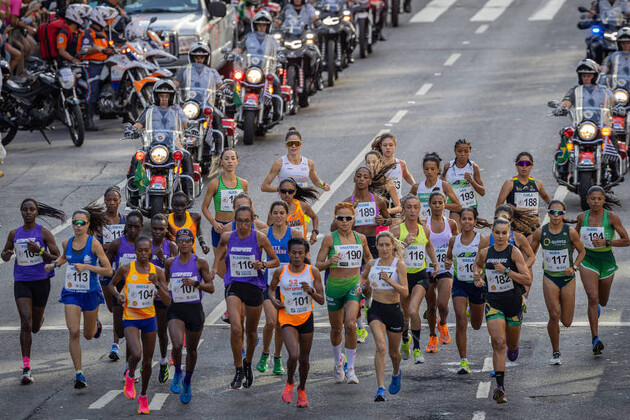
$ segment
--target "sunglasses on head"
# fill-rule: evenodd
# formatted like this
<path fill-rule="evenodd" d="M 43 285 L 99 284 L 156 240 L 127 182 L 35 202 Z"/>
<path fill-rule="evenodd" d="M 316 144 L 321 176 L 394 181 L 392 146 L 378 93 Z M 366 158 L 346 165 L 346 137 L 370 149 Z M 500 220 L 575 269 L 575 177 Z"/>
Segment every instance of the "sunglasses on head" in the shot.
<path fill-rule="evenodd" d="M 282 194 L 293 194 L 297 191 L 294 189 L 279 189 L 279 192 Z"/>
<path fill-rule="evenodd" d="M 88 222 L 84 220 L 73 220 L 72 222 L 73 226 L 86 226 Z"/>
<path fill-rule="evenodd" d="M 353 216 L 348 216 L 339 215 L 335 216 L 335 218 L 337 221 L 341 221 L 346 222 L 350 221 L 355 217 Z"/>
<path fill-rule="evenodd" d="M 287 147 L 301 146 L 302 142 L 300 141 L 289 141 L 285 143 Z"/>
<path fill-rule="evenodd" d="M 533 165 L 533 163 L 531 161 L 523 160 L 516 163 L 517 166 L 525 167 L 529 167 Z"/>
<path fill-rule="evenodd" d="M 565 214 L 567 212 L 563 210 L 551 209 L 547 211 L 549 212 L 548 213 L 553 216 L 561 216 Z"/>

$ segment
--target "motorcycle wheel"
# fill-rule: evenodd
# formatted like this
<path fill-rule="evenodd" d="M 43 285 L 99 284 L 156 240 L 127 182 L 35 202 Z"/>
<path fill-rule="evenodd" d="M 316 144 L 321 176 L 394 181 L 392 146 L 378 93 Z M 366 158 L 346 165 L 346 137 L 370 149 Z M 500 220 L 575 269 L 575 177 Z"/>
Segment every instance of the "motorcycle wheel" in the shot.
<path fill-rule="evenodd" d="M 69 110 L 72 126 L 68 127 L 70 134 L 71 139 L 73 143 L 76 147 L 81 147 L 84 142 L 84 137 L 85 133 L 83 116 L 79 105 L 73 105 Z"/>
<path fill-rule="evenodd" d="M 335 56 L 335 43 L 333 39 L 329 39 L 326 46 L 327 64 L 327 74 L 328 86 L 330 87 L 334 86 L 335 75 L 336 71 Z"/>
<path fill-rule="evenodd" d="M 293 107 L 290 110 L 289 115 L 293 115 L 297 114 L 298 109 L 296 100 L 298 95 L 299 79 L 298 75 L 296 74 L 296 70 L 294 66 L 289 66 L 287 69 L 287 82 L 286 80 L 287 85 L 291 87 L 293 91 L 294 103 Z"/>
<path fill-rule="evenodd" d="M 392 26 L 394 27 L 398 27 L 399 25 L 400 0 L 392 0 L 391 7 L 391 16 Z"/>
<path fill-rule="evenodd" d="M 360 54 L 360 58 L 366 58 L 368 53 L 367 29 L 367 20 L 362 18 L 359 22 L 359 38 Z"/>
<path fill-rule="evenodd" d="M 3 146 L 5 146 L 9 144 L 15 137 L 17 133 L 17 128 L 9 128 L 6 134 L 2 133 L 2 140 L 1 142 Z"/>
<path fill-rule="evenodd" d="M 246 145 L 252 145 L 254 142 L 256 128 L 255 124 L 257 113 L 255 110 L 247 110 L 243 112 L 243 140 Z"/>
<path fill-rule="evenodd" d="M 160 213 L 164 213 L 165 196 L 157 195 L 155 196 L 151 196 L 149 199 L 149 218 L 154 218 L 152 217 Z"/>
<path fill-rule="evenodd" d="M 589 189 L 594 185 L 595 173 L 593 172 L 588 172 L 580 172 L 578 178 L 579 183 L 579 187 L 578 191 L 580 198 L 580 202 L 582 210 L 585 211 L 589 209 L 589 206 L 587 202 L 587 194 Z"/>
<path fill-rule="evenodd" d="M 309 97 L 308 93 L 304 92 L 303 92 L 299 94 L 299 106 L 303 108 L 305 108 L 309 106 Z"/>

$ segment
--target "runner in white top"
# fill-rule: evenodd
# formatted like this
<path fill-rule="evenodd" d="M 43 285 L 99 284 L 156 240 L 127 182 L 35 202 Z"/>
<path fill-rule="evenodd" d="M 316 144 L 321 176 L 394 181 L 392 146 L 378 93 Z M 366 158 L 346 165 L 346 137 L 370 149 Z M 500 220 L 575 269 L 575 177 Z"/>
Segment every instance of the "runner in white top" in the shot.
<path fill-rule="evenodd" d="M 425 218 L 429 217 L 431 213 L 429 206 L 429 198 L 432 192 L 436 190 L 440 191 L 451 201 L 445 204 L 445 209 L 454 212 L 459 212 L 462 208 L 458 198 L 452 188 L 448 183 L 443 183 L 439 177 L 440 173 L 440 167 L 441 159 L 437 153 L 426 153 L 423 159 L 423 170 L 426 180 L 413 185 L 410 191 L 411 195 L 417 195 L 421 204 L 421 210 L 420 217 Z"/>
<path fill-rule="evenodd" d="M 403 197 L 402 184 L 403 180 L 412 186 L 416 183 L 412 175 L 408 169 L 405 161 L 395 158 L 394 155 L 396 150 L 397 144 L 396 138 L 394 134 L 390 132 L 386 132 L 376 137 L 371 145 L 372 149 L 380 152 L 383 158 L 383 164 L 386 165 L 397 163 L 396 167 L 389 172 L 388 173 L 395 185 L 399 197 Z"/>
<path fill-rule="evenodd" d="M 399 166 L 393 167 L 395 168 L 387 172 L 387 167 L 395 165 L 393 164 L 386 166 L 383 163 L 383 158 L 379 151 L 374 150 L 367 152 L 364 159 L 366 165 L 372 172 L 373 183 L 376 178 L 384 178 L 385 182 L 377 182 L 385 184 L 381 189 L 374 191 L 385 198 L 388 202 L 388 212 L 393 215 L 397 214 L 402 212 L 402 207 L 398 190 L 394 181 L 390 174 Z"/>

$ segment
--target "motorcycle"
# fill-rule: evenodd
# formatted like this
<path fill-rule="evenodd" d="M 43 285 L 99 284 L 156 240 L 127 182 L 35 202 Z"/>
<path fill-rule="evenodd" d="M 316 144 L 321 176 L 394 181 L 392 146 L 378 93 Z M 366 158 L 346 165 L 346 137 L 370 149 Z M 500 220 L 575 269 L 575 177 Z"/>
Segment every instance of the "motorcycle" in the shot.
<path fill-rule="evenodd" d="M 371 7 L 370 6 L 370 0 L 357 0 L 353 2 L 352 9 L 352 20 L 357 32 L 357 41 L 359 45 L 360 57 L 365 58 L 372 53 L 372 47 L 378 38 L 374 38 L 374 26 L 375 18 Z"/>
<path fill-rule="evenodd" d="M 322 23 L 317 29 L 322 58 L 322 67 L 327 73 L 327 83 L 330 87 L 334 86 L 334 80 L 338 79 L 338 73 L 349 65 L 356 42 L 356 32 L 353 24 L 351 11 L 346 9 L 344 5 L 336 0 L 325 0 L 315 5 L 319 11 L 319 18 Z"/>
<path fill-rule="evenodd" d="M 626 114 L 630 107 L 630 74 L 626 74 L 616 73 L 618 74 L 606 75 L 602 75 L 600 83 L 604 84 L 610 88 L 614 94 L 617 106 L 623 106 L 626 110 Z M 614 137 L 617 139 L 624 139 L 626 146 L 630 146 L 630 127 L 627 121 L 627 116 L 613 115 L 612 128 Z"/>
<path fill-rule="evenodd" d="M 84 123 L 79 100 L 75 91 L 76 67 L 58 67 L 56 63 L 49 64 L 35 57 L 29 57 L 28 61 L 39 69 L 35 72 L 23 83 L 19 84 L 13 80 L 4 79 L 3 93 L 0 99 L 0 131 L 2 135 L 2 144 L 7 145 L 13 140 L 18 130 L 39 131 L 47 142 L 52 144 L 46 133 L 56 118 L 68 127 L 71 139 L 75 146 L 80 147 L 84 141 Z"/>
<path fill-rule="evenodd" d="M 565 186 L 570 191 L 579 195 L 582 209 L 588 210 L 587 193 L 592 186 L 597 185 L 601 186 L 608 190 L 622 182 L 628 169 L 628 149 L 625 141 L 616 141 L 610 128 L 611 112 L 608 108 L 591 107 L 585 107 L 569 110 L 572 123 L 560 131 L 561 140 L 553 167 L 553 174 L 558 184 Z M 610 159 L 604 154 L 604 150 L 607 145 L 614 148 L 613 142 L 617 142 L 619 159 Z M 558 101 L 548 101 L 548 106 L 555 109 L 559 107 Z M 563 112 L 556 115 L 560 116 L 567 114 Z M 568 154 L 562 159 L 558 159 L 565 154 Z M 566 151 L 561 150 L 563 144 Z"/>
<path fill-rule="evenodd" d="M 585 40 L 587 47 L 587 58 L 594 60 L 599 64 L 612 52 L 617 51 L 616 36 L 617 30 L 625 25 L 627 21 L 621 6 L 609 9 L 606 13 L 591 20 L 585 20 L 578 22 L 577 27 L 583 30 L 590 29 L 591 33 Z M 588 12 L 588 9 L 579 6 L 578 10 L 582 12 Z"/>

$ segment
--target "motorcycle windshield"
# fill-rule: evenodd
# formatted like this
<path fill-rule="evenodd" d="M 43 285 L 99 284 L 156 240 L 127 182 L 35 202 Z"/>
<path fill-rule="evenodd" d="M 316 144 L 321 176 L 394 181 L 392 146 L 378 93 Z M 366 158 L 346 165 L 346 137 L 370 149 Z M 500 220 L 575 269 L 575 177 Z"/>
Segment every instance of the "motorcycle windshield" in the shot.
<path fill-rule="evenodd" d="M 216 87 L 216 83 L 210 69 L 205 68 L 203 72 L 198 72 L 190 67 L 185 70 L 184 80 L 180 88 L 181 97 L 183 101 L 193 100 L 201 104 L 201 108 L 212 107 L 215 101 Z"/>
<path fill-rule="evenodd" d="M 600 10 L 600 17 L 603 24 L 613 26 L 619 27 L 623 26 L 625 20 L 624 11 L 628 12 L 627 11 L 628 6 L 624 2 L 620 5 L 611 7 L 605 10 Z"/>
<path fill-rule="evenodd" d="M 166 146 L 169 150 L 173 150 L 175 147 L 175 143 L 176 139 L 180 139 L 182 137 L 180 132 L 173 130 L 158 129 L 151 131 L 145 131 L 144 143 L 145 149 L 152 148 L 156 146 L 161 145 Z"/>
<path fill-rule="evenodd" d="M 298 16 L 294 15 L 287 15 L 287 16 L 281 27 L 282 32 L 286 34 L 298 35 L 298 36 L 302 34 L 306 29 L 306 25 Z"/>
<path fill-rule="evenodd" d="M 342 9 L 344 2 L 345 1 L 333 0 L 324 0 L 320 2 L 321 9 L 326 11 L 333 12 L 338 12 Z"/>
<path fill-rule="evenodd" d="M 575 90 L 574 118 L 576 123 L 588 120 L 596 123 L 599 127 L 606 126 L 610 127 L 612 122 L 611 108 L 615 105 L 614 97 L 609 89 L 599 87 L 592 89 L 585 89 L 582 85 Z"/>
<path fill-rule="evenodd" d="M 261 69 L 264 74 L 275 73 L 276 57 L 276 50 L 275 46 L 276 42 L 271 36 L 267 36 L 261 40 L 261 39 L 251 32 L 246 39 L 246 51 L 242 61 L 244 68 L 257 67 Z"/>

